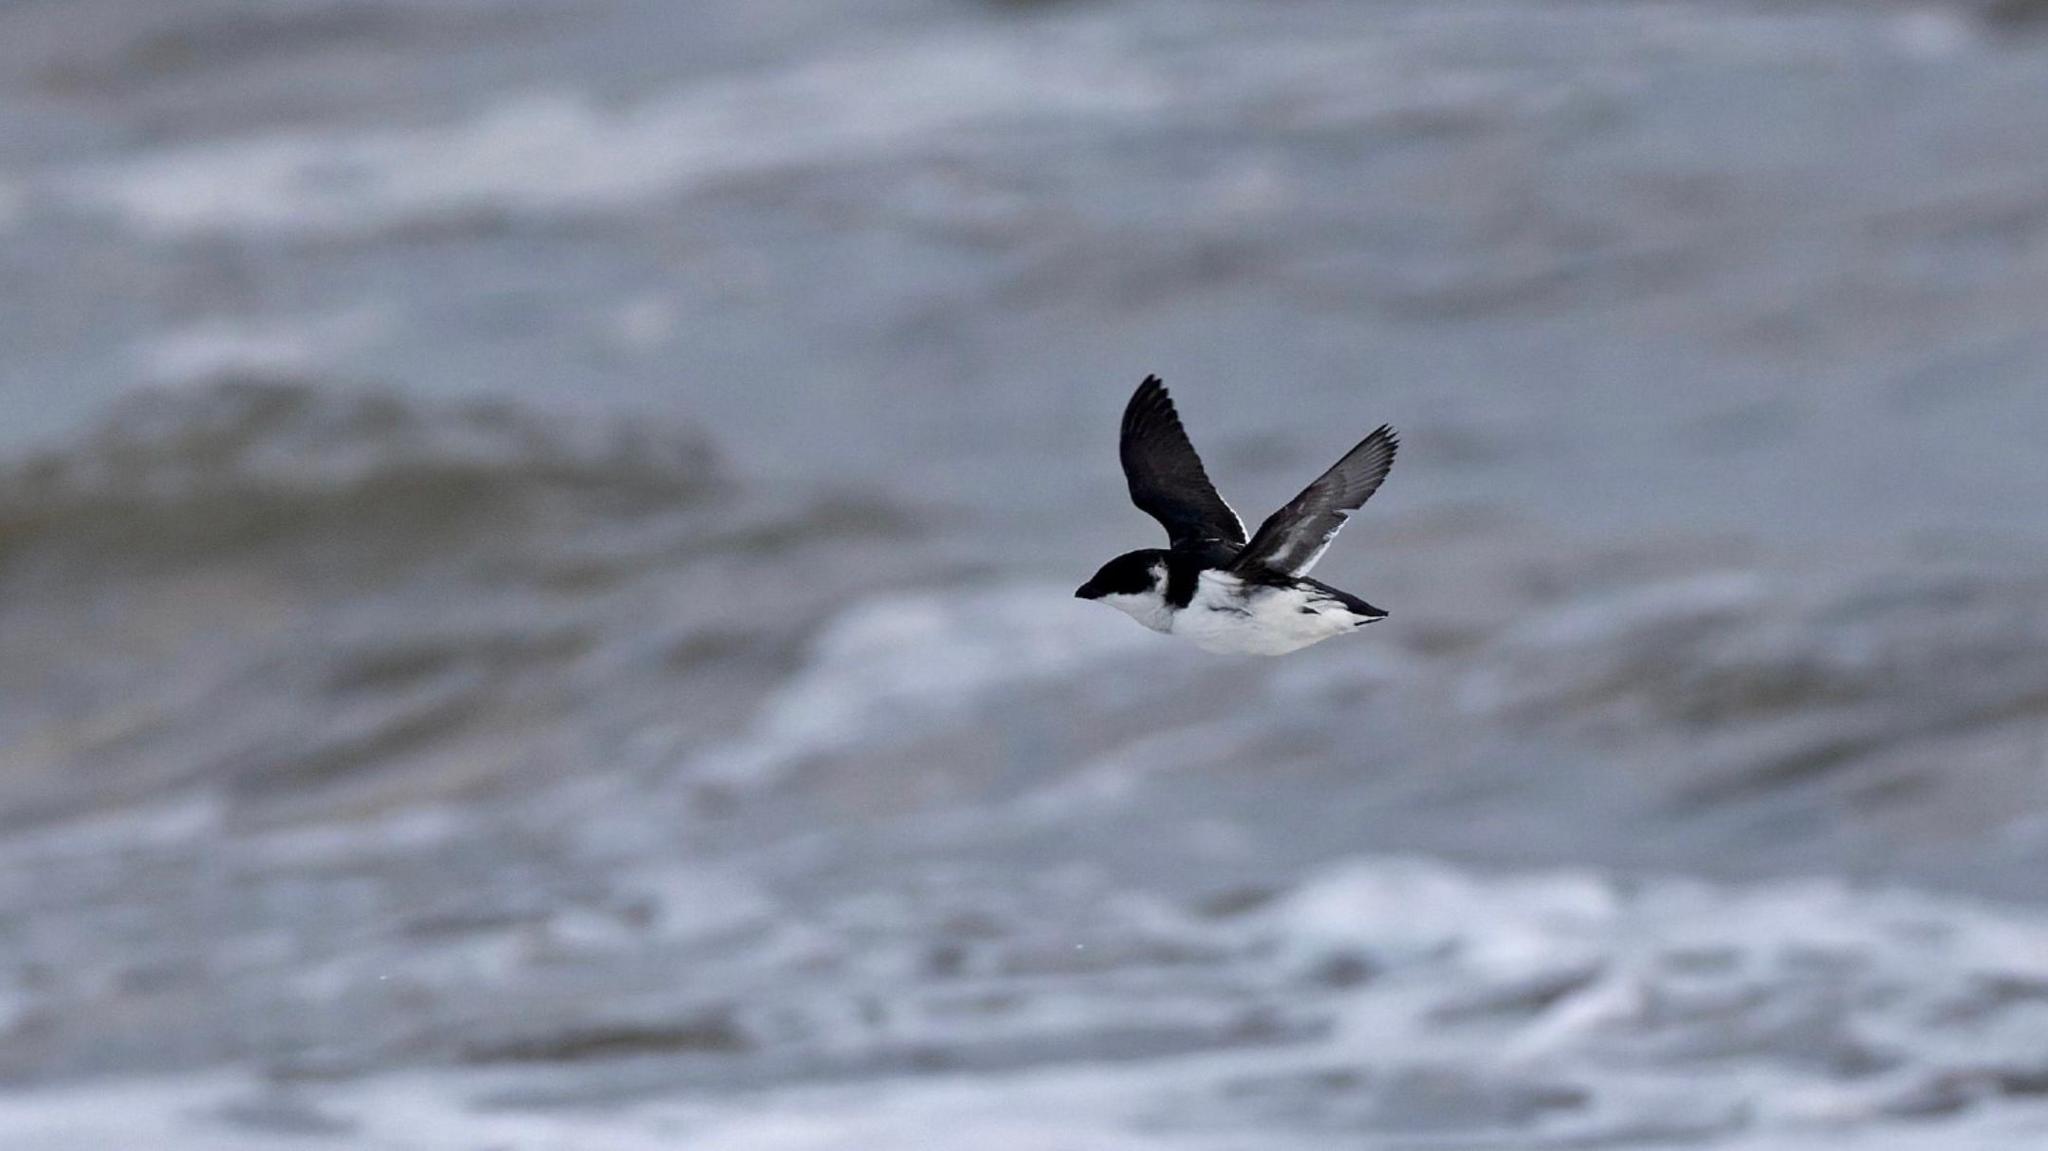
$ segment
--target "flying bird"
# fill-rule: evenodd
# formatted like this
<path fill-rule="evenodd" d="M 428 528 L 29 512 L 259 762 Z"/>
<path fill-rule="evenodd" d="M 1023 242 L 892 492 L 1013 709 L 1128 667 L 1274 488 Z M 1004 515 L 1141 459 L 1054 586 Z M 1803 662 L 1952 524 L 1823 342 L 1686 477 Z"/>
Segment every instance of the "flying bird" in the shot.
<path fill-rule="evenodd" d="M 1274 655 L 1289 653 L 1386 617 L 1387 613 L 1356 596 L 1306 577 L 1347 519 L 1375 493 L 1391 469 L 1399 442 L 1391 426 L 1379 426 L 1247 538 L 1241 519 L 1217 492 L 1183 427 L 1166 388 L 1157 376 L 1146 376 L 1125 408 L 1119 453 L 1134 504 L 1165 527 L 1170 546 L 1126 552 L 1105 564 L 1074 594 L 1118 608 L 1152 630 L 1184 637 L 1211 652 Z"/>

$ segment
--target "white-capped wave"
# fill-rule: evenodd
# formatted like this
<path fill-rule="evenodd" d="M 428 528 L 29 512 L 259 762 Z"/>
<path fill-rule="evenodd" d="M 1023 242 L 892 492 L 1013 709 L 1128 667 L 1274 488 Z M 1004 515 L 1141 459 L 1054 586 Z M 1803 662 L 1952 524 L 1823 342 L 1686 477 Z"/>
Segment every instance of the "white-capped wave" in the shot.
<path fill-rule="evenodd" d="M 901 594 L 867 601 L 842 614 L 815 640 L 809 665 L 776 693 L 743 739 L 699 756 L 690 767 L 694 776 L 724 783 L 764 782 L 801 760 L 881 734 L 961 716 L 998 689 L 1066 675 L 1158 642 L 1157 636 L 1112 619 L 1053 585 L 1013 585 L 989 589 Z"/>
<path fill-rule="evenodd" d="M 337 135 L 288 134 L 206 144 L 96 167 L 66 181 L 75 198 L 113 208 L 138 228 L 166 235 L 242 230 L 374 231 L 400 222 L 472 212 L 571 213 L 612 208 L 733 176 L 793 166 L 858 159 L 930 144 L 981 125 L 1050 116 L 1143 114 L 1160 103 L 1156 86 L 1097 37 L 1010 39 L 951 37 L 893 51 L 846 53 L 775 72 L 719 78 L 632 106 L 610 107 L 574 93 L 544 90 L 512 98 L 464 123 Z"/>
<path fill-rule="evenodd" d="M 381 338 L 390 329 L 391 317 L 381 308 L 366 306 L 320 315 L 259 320 L 223 317 L 209 319 L 140 341 L 131 354 L 144 376 L 155 383 L 170 385 L 207 382 L 237 375 L 295 377 L 319 374 L 343 357 Z"/>
<path fill-rule="evenodd" d="M 495 1072 L 425 1067 L 291 1088 L 222 1076 L 139 1080 L 0 1095 L 0 1144 L 59 1148 L 105 1146 L 153 1123 L 152 1147 L 260 1146 L 266 1120 L 304 1119 L 365 1142 L 446 1149 L 489 1144 L 577 1147 L 705 1146 L 734 1151 L 845 1151 L 946 1144 L 996 1149 L 1060 1147 L 1094 1151 L 1460 1147 L 1691 1146 L 1782 1151 L 1939 1146 L 2031 1151 L 2048 1132 L 2039 1037 L 2048 1013 L 2048 919 L 2035 911 L 1825 882 L 1783 882 L 1740 889 L 1673 879 L 1627 882 L 1593 872 L 1488 875 L 1426 860 L 1362 858 L 1331 864 L 1263 907 L 1217 921 L 1107 891 L 1085 936 L 1111 953 L 1092 961 L 1059 931 L 1019 930 L 1001 911 L 1024 879 L 986 899 L 979 937 L 997 962 L 926 980 L 894 964 L 854 963 L 859 997 L 896 1026 L 927 1025 L 933 1053 L 993 1051 L 998 1036 L 1020 1045 L 1016 1063 L 961 1064 L 943 1075 L 848 1064 L 848 1078 L 774 1083 L 745 1091 L 685 1081 L 608 1098 L 602 1075 L 539 1064 Z M 1087 1036 L 1106 1013 L 1186 1013 L 1201 1004 L 1252 1009 L 1248 1024 L 1204 1042 L 1122 1059 L 1044 1055 L 1063 1033 Z M 836 907 L 818 927 L 876 947 L 874 929 L 916 924 L 919 897 L 882 890 Z M 874 1022 L 812 1034 L 793 1021 L 837 998 L 773 995 L 795 1041 L 859 1045 Z M 505 1107 L 501 1100 L 525 1090 L 595 1091 L 603 1105 Z M 1288 1029 L 1278 1011 L 1331 1024 Z M 773 914 L 768 903 L 751 903 L 743 921 Z M 682 876 L 693 892 L 712 875 Z"/>

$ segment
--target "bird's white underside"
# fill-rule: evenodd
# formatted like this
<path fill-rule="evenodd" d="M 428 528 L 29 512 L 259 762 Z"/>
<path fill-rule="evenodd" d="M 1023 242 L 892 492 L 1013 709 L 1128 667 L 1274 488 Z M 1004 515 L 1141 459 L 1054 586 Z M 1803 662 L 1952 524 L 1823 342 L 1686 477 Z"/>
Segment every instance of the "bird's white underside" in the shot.
<path fill-rule="evenodd" d="M 1369 618 L 1354 613 L 1338 601 L 1312 594 L 1309 589 L 1255 587 L 1248 590 L 1242 580 L 1225 572 L 1207 571 L 1199 575 L 1196 590 L 1187 607 L 1175 611 L 1164 599 L 1164 568 L 1158 567 L 1153 589 L 1144 594 L 1114 594 L 1101 597 L 1101 601 L 1124 612 L 1150 629 L 1183 637 L 1207 651 L 1230 654 L 1281 655 L 1355 629 Z"/>

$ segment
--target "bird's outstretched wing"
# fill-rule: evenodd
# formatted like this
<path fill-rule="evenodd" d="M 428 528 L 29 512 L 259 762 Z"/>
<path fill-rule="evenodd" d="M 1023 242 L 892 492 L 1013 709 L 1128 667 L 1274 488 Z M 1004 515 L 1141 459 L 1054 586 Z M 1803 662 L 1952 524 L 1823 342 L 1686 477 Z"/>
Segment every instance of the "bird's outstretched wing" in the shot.
<path fill-rule="evenodd" d="M 1399 440 L 1390 426 L 1381 425 L 1291 501 L 1267 518 L 1230 566 L 1238 572 L 1261 568 L 1293 577 L 1303 576 L 1316 563 L 1351 513 L 1365 503 L 1381 485 L 1392 467 Z"/>
<path fill-rule="evenodd" d="M 1173 548 L 1192 551 L 1221 545 L 1234 550 L 1246 541 L 1242 521 L 1215 489 L 1184 430 L 1166 388 L 1156 376 L 1146 376 L 1127 405 L 1121 425 L 1120 456 L 1134 504 L 1166 527 Z"/>

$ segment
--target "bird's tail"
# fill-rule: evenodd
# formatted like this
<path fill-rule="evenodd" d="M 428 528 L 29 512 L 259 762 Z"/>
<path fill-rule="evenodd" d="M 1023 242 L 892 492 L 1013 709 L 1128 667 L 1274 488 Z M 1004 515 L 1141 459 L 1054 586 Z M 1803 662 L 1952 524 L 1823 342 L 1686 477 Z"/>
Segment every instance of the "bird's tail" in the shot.
<path fill-rule="evenodd" d="M 1387 617 L 1388 613 L 1357 596 L 1314 580 L 1304 578 L 1302 582 L 1315 586 L 1319 591 L 1343 605 L 1348 612 L 1360 617 L 1357 625 L 1373 622 Z"/>

